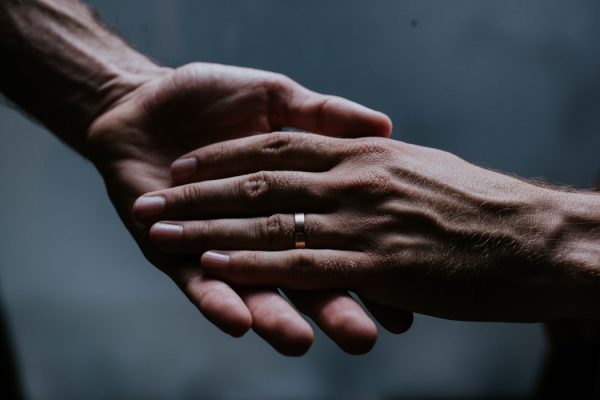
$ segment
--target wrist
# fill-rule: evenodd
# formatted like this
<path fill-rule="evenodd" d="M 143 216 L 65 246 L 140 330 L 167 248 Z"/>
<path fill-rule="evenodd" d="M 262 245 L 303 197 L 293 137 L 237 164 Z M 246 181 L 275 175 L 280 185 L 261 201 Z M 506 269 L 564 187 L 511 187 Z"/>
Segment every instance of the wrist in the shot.
<path fill-rule="evenodd" d="M 574 201 L 566 197 L 570 194 L 485 170 L 479 177 L 488 177 L 472 184 L 469 191 L 477 200 L 474 208 L 472 218 L 466 218 L 462 231 L 468 232 L 462 252 L 457 253 L 459 263 L 463 265 L 477 265 L 485 274 L 481 285 L 486 288 L 485 296 L 492 299 L 501 320 L 536 321 L 563 318 L 578 318 L 586 315 L 581 305 L 586 302 L 581 290 L 581 284 L 572 272 L 582 270 L 575 260 L 575 254 L 570 251 L 576 242 L 577 218 L 591 218 L 587 216 L 579 216 L 580 206 L 568 207 Z"/>
<path fill-rule="evenodd" d="M 162 76 L 171 69 L 160 67 L 154 64 L 141 66 L 137 71 L 120 71 L 116 69 L 105 75 L 101 93 L 99 93 L 97 105 L 93 111 L 88 114 L 80 135 L 82 139 L 81 154 L 99 167 L 111 158 L 110 154 L 119 153 L 118 148 L 128 146 L 131 130 L 129 124 L 123 122 L 136 116 L 141 104 L 133 103 L 136 96 L 147 84 Z M 130 106 L 124 105 L 129 102 Z"/>
<path fill-rule="evenodd" d="M 91 105 L 88 111 L 84 116 L 86 122 L 84 125 L 83 134 L 87 135 L 90 127 L 96 119 L 118 105 L 126 101 L 135 90 L 150 81 L 162 75 L 166 69 L 161 67 L 147 59 L 138 59 L 144 57 L 128 48 L 128 54 L 122 54 L 125 59 L 118 62 L 109 61 L 98 70 L 96 82 L 94 83 Z"/>
<path fill-rule="evenodd" d="M 547 230 L 546 239 L 546 249 L 550 264 L 559 271 L 562 277 L 562 298 L 557 298 L 560 307 L 566 317 L 587 318 L 596 318 L 600 317 L 600 250 L 600 195 L 592 192 L 553 192 L 554 213 L 554 223 L 552 229 Z"/>
<path fill-rule="evenodd" d="M 15 103 L 41 122 L 69 145 L 85 155 L 86 136 L 89 125 L 106 109 L 140 85 L 158 68 L 153 62 L 131 48 L 118 37 L 104 27 L 87 7 L 77 1 L 67 0 L 33 1 L 8 1 L 0 4 L 0 51 L 3 55 L 3 62 L 0 66 L 0 91 Z"/>

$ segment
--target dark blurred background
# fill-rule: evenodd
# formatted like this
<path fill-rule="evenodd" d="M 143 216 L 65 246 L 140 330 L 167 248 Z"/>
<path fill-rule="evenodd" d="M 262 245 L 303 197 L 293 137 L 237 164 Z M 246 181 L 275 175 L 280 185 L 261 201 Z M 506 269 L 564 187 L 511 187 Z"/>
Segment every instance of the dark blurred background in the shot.
<path fill-rule="evenodd" d="M 101 180 L 92 166 L 14 110 L 0 106 L 0 256 L 1 292 L 26 389 L 31 399 L 247 399 L 316 398 L 377 399 L 435 397 L 527 396 L 535 386 L 542 362 L 545 342 L 540 324 L 477 324 L 418 317 L 410 333 L 397 337 L 382 332 L 378 344 L 368 356 L 347 357 L 320 333 L 311 351 L 299 360 L 281 357 L 252 333 L 237 341 L 219 332 L 202 317 L 171 282 L 145 261 L 110 206 Z M 197 60 L 254 67 L 281 72 L 316 90 L 344 96 L 387 113 L 394 120 L 396 139 L 452 151 L 473 162 L 529 177 L 540 177 L 559 183 L 589 188 L 599 171 L 600 124 L 600 2 L 593 0 L 414 1 L 386 0 L 350 1 L 218 0 L 96 0 L 90 2 L 108 23 L 141 51 L 170 67 Z"/>

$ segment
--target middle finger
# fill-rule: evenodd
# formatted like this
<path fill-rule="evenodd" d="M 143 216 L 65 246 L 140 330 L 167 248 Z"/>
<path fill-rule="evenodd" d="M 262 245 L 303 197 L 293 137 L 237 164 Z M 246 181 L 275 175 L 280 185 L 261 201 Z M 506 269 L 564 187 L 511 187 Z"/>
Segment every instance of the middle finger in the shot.
<path fill-rule="evenodd" d="M 293 171 L 282 171 L 276 172 L 265 171 L 257 173 L 219 180 L 199 182 L 147 194 L 137 199 L 133 208 L 133 214 L 140 223 L 148 224 L 163 219 L 193 219 L 262 216 L 277 212 L 322 211 L 333 206 L 332 199 L 325 194 L 326 183 L 323 174 Z"/>

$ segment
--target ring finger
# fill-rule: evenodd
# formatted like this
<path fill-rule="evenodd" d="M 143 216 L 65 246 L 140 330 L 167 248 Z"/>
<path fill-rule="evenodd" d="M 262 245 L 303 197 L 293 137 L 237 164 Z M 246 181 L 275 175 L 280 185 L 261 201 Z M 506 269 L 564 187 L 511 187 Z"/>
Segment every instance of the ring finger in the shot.
<path fill-rule="evenodd" d="M 295 245 L 294 233 L 296 228 L 293 214 L 275 214 L 269 217 L 265 217 L 242 219 L 233 219 L 163 222 L 159 222 L 153 225 L 150 230 L 150 238 L 155 246 L 165 252 L 180 254 L 200 254 L 208 249 L 218 248 L 224 250 L 260 250 L 273 251 L 293 249 Z M 340 217 L 332 214 L 306 214 L 305 219 L 305 228 L 306 246 L 315 249 L 355 249 L 366 243 L 364 238 L 359 239 L 356 233 L 349 229 L 339 229 L 337 221 Z"/>

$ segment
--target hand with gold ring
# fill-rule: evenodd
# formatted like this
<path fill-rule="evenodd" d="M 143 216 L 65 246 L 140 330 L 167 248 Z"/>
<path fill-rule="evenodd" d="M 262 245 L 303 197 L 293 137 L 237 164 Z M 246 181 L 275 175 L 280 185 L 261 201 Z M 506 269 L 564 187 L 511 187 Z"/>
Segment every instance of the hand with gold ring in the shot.
<path fill-rule="evenodd" d="M 179 235 L 166 236 L 158 224 L 149 233 L 156 246 L 178 253 L 193 253 L 210 248 L 202 257 L 202 267 L 207 272 L 235 285 L 270 286 L 298 290 L 351 290 L 369 301 L 444 318 L 486 321 L 537 321 L 558 318 L 596 318 L 600 261 L 600 211 L 600 195 L 564 190 L 525 181 L 475 166 L 451 154 L 383 138 L 338 139 L 303 133 L 275 133 L 214 144 L 183 156 L 195 160 L 195 166 L 180 176 L 178 187 L 151 194 L 165 197 L 167 206 L 160 218 L 181 227 Z M 304 231 L 305 248 L 298 248 L 297 231 Z M 303 227 L 298 227 L 297 213 L 303 213 Z"/>
<path fill-rule="evenodd" d="M 202 253 L 211 249 L 281 251 L 323 245 L 310 237 L 312 215 L 305 215 L 318 204 L 303 204 L 291 199 L 281 204 L 269 202 L 268 176 L 260 174 L 242 179 L 230 178 L 222 181 L 214 180 L 237 174 L 236 168 L 243 168 L 244 163 L 249 162 L 248 170 L 258 167 L 251 159 L 219 160 L 220 154 L 227 156 L 227 149 L 217 143 L 197 150 L 198 160 L 192 152 L 191 157 L 182 157 L 174 163 L 174 178 L 179 187 L 147 193 L 134 204 L 134 213 L 139 221 L 149 228 L 149 237 L 153 245 L 163 253 L 188 257 L 196 255 L 198 262 Z M 286 289 L 285 294 L 299 310 L 313 319 L 322 330 L 344 350 L 350 353 L 361 353 L 370 350 L 376 337 L 372 332 L 375 326 L 370 324 L 367 315 L 345 290 L 329 290 L 316 292 Z M 381 325 L 391 332 L 401 333 L 407 330 L 412 322 L 412 313 L 393 307 L 388 307 L 362 298 L 364 304 Z M 256 140 L 266 143 L 264 162 L 269 162 L 268 156 L 279 154 L 288 138 L 295 137 L 295 133 L 257 135 Z M 156 197 L 164 200 L 163 211 L 149 215 L 140 211 L 141 205 Z M 217 165 L 217 169 L 209 170 L 204 167 L 206 162 Z M 283 213 L 269 213 L 268 209 L 274 210 L 281 207 Z M 322 169 L 318 161 L 308 169 Z M 277 310 L 269 312 L 272 318 L 277 318 Z M 294 164 L 302 160 L 288 160 Z M 244 142 L 231 142 L 243 146 Z M 204 159 L 205 153 L 210 159 Z M 190 166 L 187 170 L 181 166 Z"/>
<path fill-rule="evenodd" d="M 120 38 L 108 30 L 91 10 L 77 0 L 0 1 L 0 44 L 3 56 L 0 66 L 0 93 L 49 129 L 58 137 L 92 162 L 102 176 L 111 200 L 123 222 L 148 260 L 172 279 L 194 305 L 214 324 L 231 336 L 241 336 L 251 328 L 282 353 L 296 355 L 304 353 L 312 343 L 314 335 L 311 327 L 275 289 L 236 289 L 200 270 L 197 257 L 177 257 L 160 252 L 148 241 L 148 226 L 138 223 L 131 214 L 134 201 L 144 193 L 173 187 L 173 181 L 169 169 L 175 157 L 211 143 L 289 127 L 335 136 L 390 135 L 392 122 L 386 116 L 342 98 L 313 92 L 281 74 L 209 63 L 193 63 L 174 68 L 159 65 L 131 48 Z M 315 292 L 309 295 L 299 294 L 294 300 L 298 308 L 305 311 L 350 352 L 362 352 L 371 347 L 376 337 L 376 326 L 349 296 Z M 137 216 L 159 211 L 162 205 L 160 197 L 136 204 Z M 174 164 L 172 171 L 177 176 L 177 166 L 185 169 L 186 164 Z"/>

